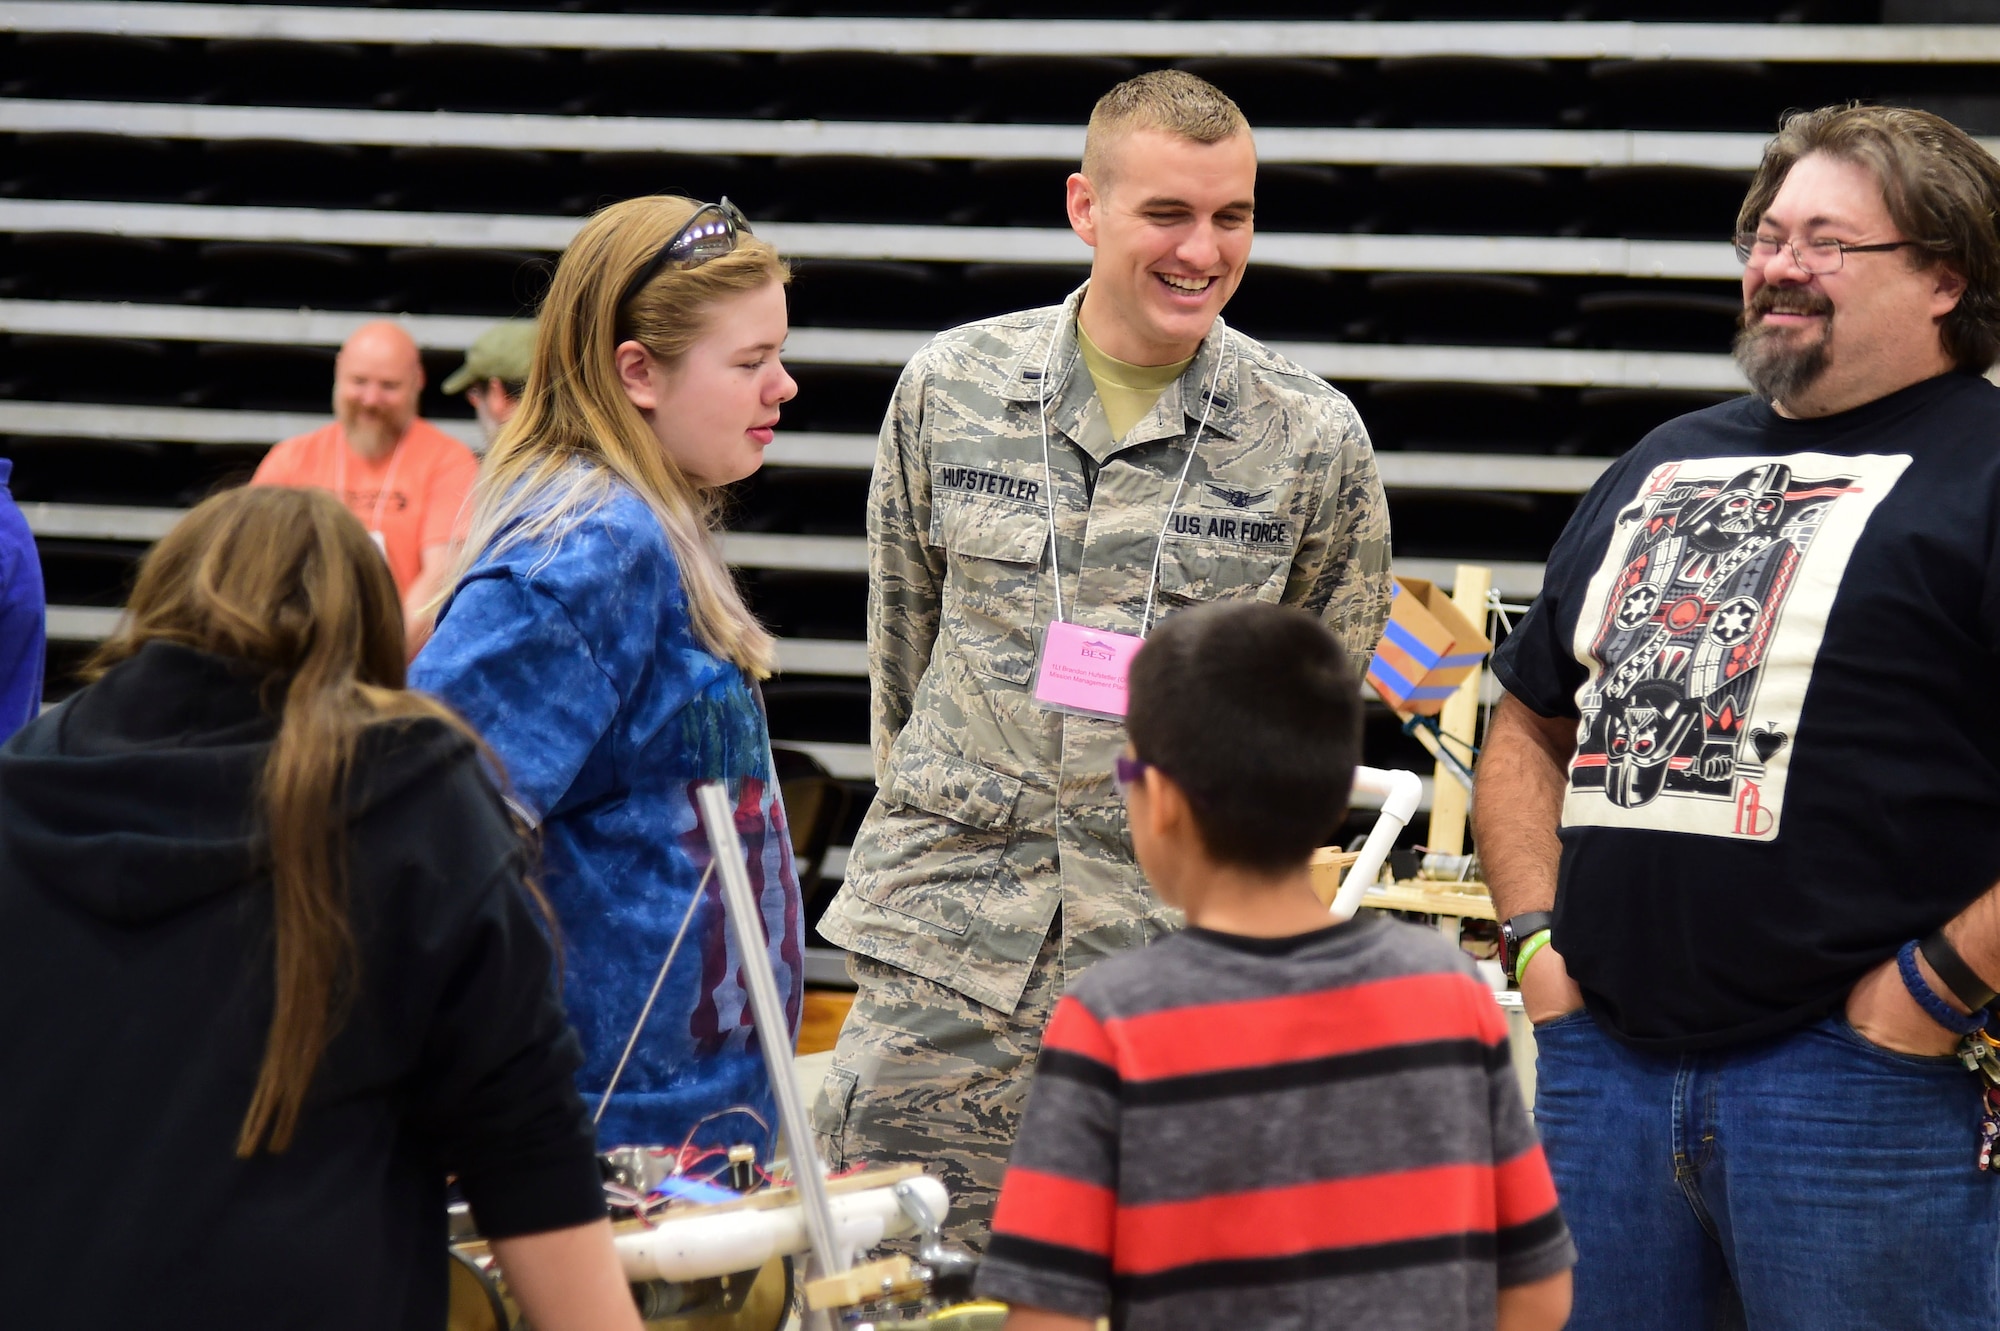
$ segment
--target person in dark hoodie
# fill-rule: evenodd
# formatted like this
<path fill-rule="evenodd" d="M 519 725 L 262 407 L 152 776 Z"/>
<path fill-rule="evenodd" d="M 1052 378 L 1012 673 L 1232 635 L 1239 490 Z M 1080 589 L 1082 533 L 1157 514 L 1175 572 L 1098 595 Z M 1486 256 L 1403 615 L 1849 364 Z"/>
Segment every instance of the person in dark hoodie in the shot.
<path fill-rule="evenodd" d="M 404 689 L 403 618 L 393 581 L 362 527 L 330 494 L 259 487 L 224 493 L 195 508 L 143 562 L 124 624 L 92 660 L 94 682 L 0 748 L 0 1324 L 44 1331 L 104 1327 L 436 1328 L 446 1320 L 446 1176 L 455 1173 L 524 1310 L 540 1331 L 640 1326 L 609 1237 L 591 1127 L 571 1081 L 580 1058 L 554 986 L 551 948 L 528 881 L 526 844 L 507 815 L 480 743 L 441 706 Z"/>

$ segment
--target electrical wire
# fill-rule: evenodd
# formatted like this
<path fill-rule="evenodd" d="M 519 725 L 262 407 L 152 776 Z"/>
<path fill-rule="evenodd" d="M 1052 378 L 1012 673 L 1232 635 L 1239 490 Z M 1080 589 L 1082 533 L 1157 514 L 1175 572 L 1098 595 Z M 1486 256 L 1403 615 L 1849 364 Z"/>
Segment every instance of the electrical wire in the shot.
<path fill-rule="evenodd" d="M 701 1128 L 712 1121 L 738 1113 L 750 1116 L 767 1135 L 771 1131 L 768 1122 L 754 1109 L 744 1105 L 736 1105 L 709 1113 L 696 1121 L 683 1140 L 680 1149 L 683 1157 L 693 1144 L 693 1138 Z"/>

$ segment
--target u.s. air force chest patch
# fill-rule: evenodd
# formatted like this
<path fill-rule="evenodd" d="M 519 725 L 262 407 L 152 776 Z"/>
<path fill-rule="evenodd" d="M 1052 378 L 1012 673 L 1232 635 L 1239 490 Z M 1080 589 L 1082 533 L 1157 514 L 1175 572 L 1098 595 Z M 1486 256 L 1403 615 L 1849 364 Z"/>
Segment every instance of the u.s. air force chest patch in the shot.
<path fill-rule="evenodd" d="M 1174 512 L 1168 523 L 1168 534 L 1193 539 L 1210 540 L 1260 548 L 1289 548 L 1292 544 L 1290 523 L 1287 519 L 1273 514 L 1222 511 L 1211 509 L 1190 509 Z"/>
<path fill-rule="evenodd" d="M 1188 496 L 1192 502 L 1174 512 L 1168 524 L 1168 534 L 1184 538 L 1225 543 L 1258 549 L 1291 549 L 1294 535 L 1291 522 L 1278 511 L 1276 488 L 1267 486 L 1250 490 L 1211 481 L 1189 487 Z"/>

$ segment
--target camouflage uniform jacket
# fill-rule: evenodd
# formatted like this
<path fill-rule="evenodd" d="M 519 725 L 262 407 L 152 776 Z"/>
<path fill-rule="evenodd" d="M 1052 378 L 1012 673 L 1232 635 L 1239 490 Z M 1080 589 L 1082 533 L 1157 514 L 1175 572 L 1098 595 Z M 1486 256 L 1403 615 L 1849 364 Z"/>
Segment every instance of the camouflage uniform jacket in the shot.
<path fill-rule="evenodd" d="M 856 838 L 844 886 L 820 925 L 828 939 L 1011 1013 L 1059 906 L 1065 973 L 1174 928 L 1175 916 L 1144 889 L 1110 771 L 1126 739 L 1120 722 L 1046 710 L 1032 695 L 1040 638 L 1054 611 L 1047 504 L 1055 503 L 1056 553 L 1065 618 L 1097 629 L 1140 633 L 1150 574 L 1159 549 L 1154 617 L 1209 600 L 1252 598 L 1301 606 L 1321 616 L 1360 662 L 1374 650 L 1391 598 L 1389 520 L 1370 442 L 1352 405 L 1328 384 L 1218 321 L 1185 371 L 1123 440 L 1114 439 L 1074 335 L 1081 290 L 1066 303 L 960 327 L 937 336 L 904 369 L 882 429 L 870 494 L 869 638 L 874 762 L 879 793 Z M 1170 520 L 1168 511 L 1214 377 L 1213 404 Z M 1050 475 L 1044 472 L 1039 402 L 1046 391 Z"/>

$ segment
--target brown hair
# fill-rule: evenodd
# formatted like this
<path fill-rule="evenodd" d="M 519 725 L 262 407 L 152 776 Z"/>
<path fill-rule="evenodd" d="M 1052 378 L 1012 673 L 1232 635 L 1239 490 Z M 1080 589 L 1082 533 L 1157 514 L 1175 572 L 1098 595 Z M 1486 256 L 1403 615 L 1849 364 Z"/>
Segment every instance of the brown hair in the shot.
<path fill-rule="evenodd" d="M 1110 141 L 1129 132 L 1148 129 L 1161 130 L 1199 144 L 1212 144 L 1249 131 L 1249 124 L 1235 102 L 1209 82 L 1183 70 L 1165 69 L 1146 72 L 1115 86 L 1097 102 L 1088 121 L 1081 171 L 1100 190 L 1109 185 L 1108 154 Z"/>
<path fill-rule="evenodd" d="M 1867 167 L 1880 183 L 1889 215 L 1904 236 L 1918 243 L 1913 248 L 1922 266 L 1944 265 L 1965 279 L 1967 289 L 1939 325 L 1944 349 L 1960 369 L 1984 372 L 2000 357 L 2000 181 L 2000 162 L 1969 135 L 1935 114 L 1915 109 L 1851 104 L 1791 113 L 1767 148 L 1736 221 L 1739 233 L 1756 229 L 1794 163 L 1814 152 Z"/>
<path fill-rule="evenodd" d="M 704 334 L 717 304 L 790 279 L 790 270 L 769 244 L 742 233 L 736 250 L 689 270 L 664 269 L 620 309 L 619 297 L 629 281 L 679 232 L 700 205 L 688 198 L 662 195 L 631 199 L 603 209 L 589 220 L 563 254 L 540 312 L 533 360 L 520 405 L 485 458 L 475 490 L 471 530 L 448 588 L 479 560 L 506 546 L 557 535 L 611 496 L 614 479 L 635 491 L 656 513 L 678 563 L 695 636 L 711 651 L 761 679 L 775 666 L 775 641 L 751 614 L 710 536 L 722 491 L 693 480 L 666 454 L 621 385 L 613 353 L 622 340 L 636 340 L 662 363 L 673 364 Z"/>
<path fill-rule="evenodd" d="M 387 567 L 358 520 L 325 491 L 247 486 L 214 496 L 193 509 L 145 556 L 123 622 L 84 667 L 93 680 L 152 641 L 167 641 L 250 663 L 265 672 L 265 704 L 280 720 L 260 788 L 273 884 L 275 1004 L 258 1081 L 236 1145 L 240 1157 L 289 1147 L 312 1076 L 352 993 L 354 944 L 346 904 L 346 793 L 357 744 L 364 729 L 382 722 L 430 717 L 472 736 L 442 705 L 405 689 L 405 644 L 399 596 Z"/>

